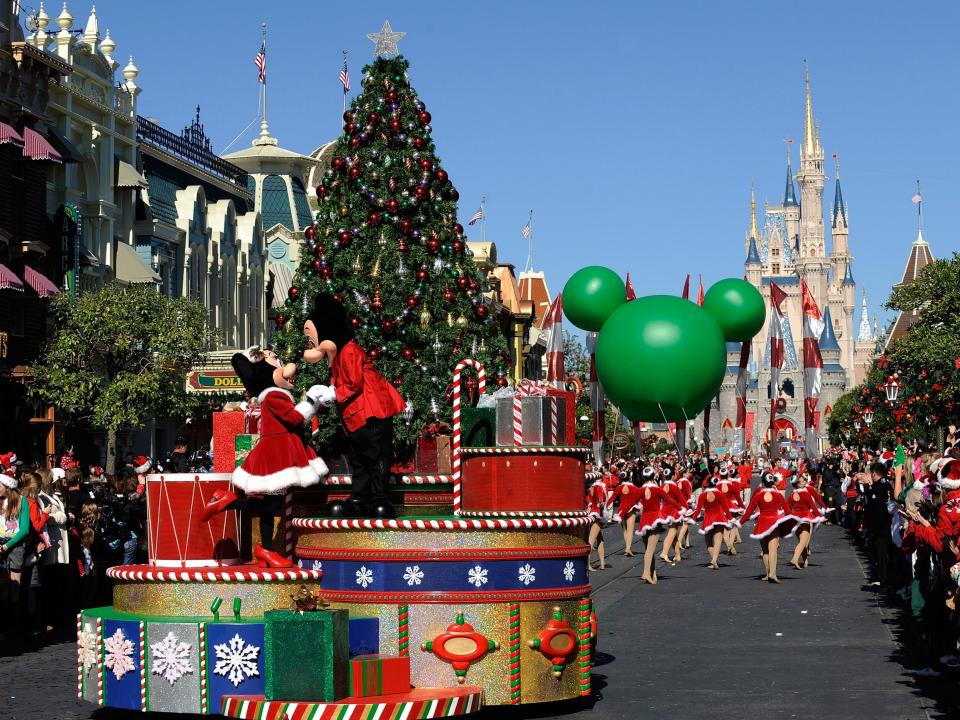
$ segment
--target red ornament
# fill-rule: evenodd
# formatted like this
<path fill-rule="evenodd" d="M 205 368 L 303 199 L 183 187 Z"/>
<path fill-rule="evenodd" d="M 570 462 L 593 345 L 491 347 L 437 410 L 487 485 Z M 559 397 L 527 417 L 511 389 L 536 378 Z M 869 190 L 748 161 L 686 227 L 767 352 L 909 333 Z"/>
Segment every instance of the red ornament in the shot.
<path fill-rule="evenodd" d="M 400 224 L 401 230 L 404 234 L 410 234 L 413 229 L 413 223 L 407 219 L 403 219 Z"/>
<path fill-rule="evenodd" d="M 395 388 L 399 388 L 402 383 L 403 379 L 401 376 L 395 376 L 391 379 L 391 383 Z"/>
<path fill-rule="evenodd" d="M 343 114 L 343 118 L 344 122 L 350 122 L 352 119 L 352 113 L 349 111 L 345 111 Z"/>
<path fill-rule="evenodd" d="M 462 225 L 458 222 L 454 224 L 453 229 L 455 233 L 459 236 L 462 236 L 464 230 Z"/>
<path fill-rule="evenodd" d="M 386 98 L 387 102 L 393 104 L 398 102 L 399 97 L 397 91 L 391 90 L 386 93 Z"/>
<path fill-rule="evenodd" d="M 444 301 L 448 303 L 453 302 L 455 295 L 453 291 L 449 286 L 445 286 L 443 296 Z"/>
<path fill-rule="evenodd" d="M 372 348 L 367 351 L 368 358 L 372 361 L 378 360 L 381 354 L 381 350 L 378 348 Z"/>
<path fill-rule="evenodd" d="M 430 172 L 433 166 L 432 161 L 427 158 L 421 158 L 419 163 L 421 168 L 424 172 Z"/>
<path fill-rule="evenodd" d="M 384 334 L 389 336 L 394 334 L 397 328 L 396 321 L 392 319 L 386 319 L 381 322 L 381 330 Z"/>
<path fill-rule="evenodd" d="M 408 309 L 413 309 L 417 306 L 419 301 L 416 296 L 408 296 L 406 303 Z"/>
<path fill-rule="evenodd" d="M 316 234 L 316 225 L 310 225 L 305 228 L 304 235 L 307 240 L 313 240 Z"/>
<path fill-rule="evenodd" d="M 357 125 L 353 122 L 348 122 L 345 126 L 345 130 L 347 134 L 351 134 L 355 132 Z"/>
<path fill-rule="evenodd" d="M 335 293 L 334 292 L 333 297 L 336 302 L 341 303 L 343 302 L 343 297 L 339 293 Z"/>
<path fill-rule="evenodd" d="M 475 292 L 479 290 L 479 282 L 474 278 L 469 278 L 469 286 L 471 291 Z"/>
<path fill-rule="evenodd" d="M 395 199 L 391 199 L 386 202 L 386 209 L 392 214 L 396 214 L 399 209 L 399 202 Z"/>
<path fill-rule="evenodd" d="M 409 246 L 405 238 L 400 238 L 398 242 L 398 251 L 401 253 L 405 253 L 409 251 Z"/>
<path fill-rule="evenodd" d="M 356 148 L 360 146 L 361 142 L 359 137 L 358 136 L 354 136 L 350 141 L 350 147 L 355 149 Z"/>
<path fill-rule="evenodd" d="M 413 139 L 413 144 L 416 149 L 421 150 L 426 146 L 426 141 L 422 137 L 418 136 Z"/>
<path fill-rule="evenodd" d="M 300 295 L 300 291 L 298 287 L 293 286 L 288 289 L 288 296 L 291 301 L 297 301 Z"/>
<path fill-rule="evenodd" d="M 438 183 L 443 184 L 447 182 L 448 178 L 448 173 L 442 169 L 438 169 L 435 174 L 436 179 Z"/>
<path fill-rule="evenodd" d="M 485 320 L 488 315 L 488 309 L 484 304 L 480 304 L 475 307 L 474 311 L 476 316 L 479 320 Z"/>
<path fill-rule="evenodd" d="M 418 118 L 422 124 L 426 125 L 430 123 L 432 115 L 428 111 L 424 110 L 418 114 Z"/>
<path fill-rule="evenodd" d="M 313 259 L 310 264 L 311 271 L 315 273 L 320 271 L 324 264 L 318 258 Z"/>
<path fill-rule="evenodd" d="M 441 248 L 441 244 L 439 240 L 435 237 L 427 240 L 426 245 L 429 252 L 435 255 L 439 253 Z"/>
<path fill-rule="evenodd" d="M 465 248 L 463 241 L 459 240 L 455 240 L 451 243 L 451 247 L 454 253 L 458 254 L 458 255 L 463 253 Z"/>
<path fill-rule="evenodd" d="M 329 193 L 328 187 L 319 184 L 316 188 L 316 193 L 318 197 L 322 199 L 327 197 Z"/>
<path fill-rule="evenodd" d="M 355 317 L 351 317 L 351 325 L 355 328 L 359 328 L 361 324 L 361 322 L 359 318 Z"/>
<path fill-rule="evenodd" d="M 332 269 L 328 266 L 324 266 L 321 270 L 321 277 L 326 280 L 329 280 L 332 276 Z"/>
<path fill-rule="evenodd" d="M 509 382 L 505 376 L 500 376 L 496 379 L 496 383 L 499 388 L 503 388 L 508 386 Z"/>
<path fill-rule="evenodd" d="M 446 194 L 448 200 L 454 201 L 458 201 L 460 196 L 456 188 L 451 187 Z"/>
<path fill-rule="evenodd" d="M 370 307 L 376 312 L 382 311 L 384 306 L 379 285 L 374 290 L 373 296 L 370 303 Z"/>
<path fill-rule="evenodd" d="M 390 129 L 395 132 L 398 132 L 401 128 L 401 124 L 399 119 L 395 118 L 391 118 L 390 123 Z"/>
<path fill-rule="evenodd" d="M 466 290 L 469 285 L 469 282 L 466 277 L 462 277 L 456 278 L 456 284 L 460 290 Z"/>
<path fill-rule="evenodd" d="M 380 212 L 376 211 L 372 211 L 368 217 L 368 223 L 371 225 L 379 225 L 381 221 L 381 216 Z"/>
<path fill-rule="evenodd" d="M 338 239 L 338 243 L 341 248 L 347 247 L 350 243 L 352 239 L 352 232 L 345 230 L 339 234 Z"/>
<path fill-rule="evenodd" d="M 427 197 L 428 193 L 427 189 L 422 186 L 417 186 L 414 191 L 414 196 L 418 201 L 422 201 Z"/>
<path fill-rule="evenodd" d="M 411 347 L 406 347 L 401 351 L 401 355 L 404 360 L 411 361 L 414 359 L 415 355 L 414 351 Z"/>
<path fill-rule="evenodd" d="M 361 175 L 361 171 L 358 166 L 354 165 L 355 166 L 351 167 L 348 173 L 349 177 L 354 180 L 358 179 Z"/>
<path fill-rule="evenodd" d="M 368 116 L 368 123 L 372 125 L 378 124 L 381 118 L 380 114 L 376 112 L 371 112 Z"/>
<path fill-rule="evenodd" d="M 320 257 L 324 255 L 325 251 L 325 245 L 321 244 L 317 244 L 313 250 L 315 256 Z"/>
<path fill-rule="evenodd" d="M 288 317 L 281 313 L 276 315 L 275 320 L 275 324 L 277 328 L 282 328 L 286 322 Z"/>
<path fill-rule="evenodd" d="M 426 268 L 420 268 L 416 274 L 416 278 L 418 282 L 427 282 L 429 279 L 429 273 Z"/>
<path fill-rule="evenodd" d="M 336 171 L 342 171 L 345 166 L 346 168 L 346 162 L 345 158 L 337 156 L 332 159 L 331 164 L 332 168 Z"/>

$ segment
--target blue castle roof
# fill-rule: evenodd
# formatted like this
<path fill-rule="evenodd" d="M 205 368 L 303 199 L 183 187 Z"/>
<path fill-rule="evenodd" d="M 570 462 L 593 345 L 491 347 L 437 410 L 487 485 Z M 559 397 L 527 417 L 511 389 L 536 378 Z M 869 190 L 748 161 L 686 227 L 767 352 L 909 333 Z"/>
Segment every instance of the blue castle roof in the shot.
<path fill-rule="evenodd" d="M 828 350 L 833 350 L 840 351 L 840 347 L 833 329 L 832 319 L 829 307 L 827 307 L 823 315 L 824 325 L 824 329 L 820 338 L 820 347 L 821 351 Z"/>

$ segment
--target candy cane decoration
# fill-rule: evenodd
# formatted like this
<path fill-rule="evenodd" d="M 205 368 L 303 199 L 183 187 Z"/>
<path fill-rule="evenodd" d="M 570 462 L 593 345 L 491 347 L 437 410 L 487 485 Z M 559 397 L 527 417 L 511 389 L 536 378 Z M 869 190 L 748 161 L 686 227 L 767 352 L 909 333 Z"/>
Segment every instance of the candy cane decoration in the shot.
<path fill-rule="evenodd" d="M 549 398 L 551 415 L 551 432 L 550 443 L 555 445 L 559 443 L 559 432 L 558 428 L 559 424 L 558 419 L 558 402 L 556 397 Z M 574 441 L 572 438 L 570 442 Z"/>
<path fill-rule="evenodd" d="M 139 621 L 139 645 L 140 667 L 140 699 L 141 711 L 147 711 L 147 695 L 146 672 L 145 633 L 145 622 Z"/>
<path fill-rule="evenodd" d="M 82 614 L 78 612 L 77 617 L 77 696 L 78 700 L 83 700 L 83 674 L 84 666 L 83 659 L 82 636 Z"/>
<path fill-rule="evenodd" d="M 509 660 L 510 682 L 510 702 L 515 705 L 521 703 L 521 668 L 520 607 L 520 603 L 510 603 L 509 608 Z"/>
<path fill-rule="evenodd" d="M 408 605 L 404 604 L 398 606 L 398 655 L 404 657 L 409 655 L 409 614 Z"/>
<path fill-rule="evenodd" d="M 523 444 L 522 431 L 522 397 L 518 394 L 513 395 L 513 441 L 515 446 L 520 446 Z"/>
<path fill-rule="evenodd" d="M 207 669 L 208 665 L 207 660 L 206 623 L 201 622 L 199 625 L 199 645 L 200 679 L 200 696 L 201 714 L 208 714 Z"/>
<path fill-rule="evenodd" d="M 461 375 L 463 369 L 468 366 L 472 367 L 476 370 L 478 379 L 478 392 L 481 396 L 485 393 L 486 375 L 483 365 L 479 361 L 467 358 L 460 361 L 455 368 L 453 378 L 453 429 L 452 450 L 453 454 L 452 469 L 453 491 L 453 515 L 459 515 L 461 508 L 461 403 L 462 384 Z"/>
<path fill-rule="evenodd" d="M 292 558 L 295 549 L 294 534 L 294 529 L 291 522 L 293 515 L 293 492 L 287 492 L 284 497 L 283 506 L 283 523 L 285 556 L 288 558 Z"/>
<path fill-rule="evenodd" d="M 590 597 L 582 598 L 579 605 L 579 640 L 580 644 L 579 653 L 580 685 L 580 696 L 589 696 L 591 688 L 591 650 L 590 646 L 591 638 L 590 616 L 591 602 Z"/>
<path fill-rule="evenodd" d="M 102 618 L 97 618 L 96 628 L 97 634 L 97 645 L 98 649 L 97 656 L 97 697 L 98 705 L 104 706 L 104 652 L 103 643 Z"/>

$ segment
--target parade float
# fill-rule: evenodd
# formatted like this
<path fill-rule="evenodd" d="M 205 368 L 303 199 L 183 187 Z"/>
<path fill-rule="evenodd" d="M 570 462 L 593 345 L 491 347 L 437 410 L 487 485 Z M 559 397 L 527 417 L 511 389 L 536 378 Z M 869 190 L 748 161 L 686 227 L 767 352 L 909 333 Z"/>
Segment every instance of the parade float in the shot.
<path fill-rule="evenodd" d="M 586 448 L 576 443 L 575 394 L 543 383 L 507 383 L 513 363 L 484 278 L 475 265 L 456 216 L 458 195 L 434 151 L 429 113 L 410 86 L 406 61 L 395 52 L 398 37 L 387 24 L 374 39 L 377 59 L 364 70 L 363 89 L 344 115 L 344 131 L 315 190 L 319 210 L 307 231 L 288 301 L 277 313 L 272 352 L 255 348 L 234 356 L 233 366 L 259 408 L 214 414 L 214 473 L 147 476 L 149 564 L 111 568 L 113 606 L 82 611 L 77 620 L 77 696 L 102 706 L 142 711 L 211 714 L 240 718 L 451 717 L 491 706 L 571 700 L 590 694 L 591 643 L 596 634 L 587 569 L 584 504 Z M 351 399 L 342 396 L 348 355 L 367 381 L 375 380 L 391 411 L 370 418 L 388 418 L 396 452 L 388 492 L 360 502 L 362 455 L 333 451 L 339 432 L 358 433 Z M 284 494 L 244 503 L 243 492 L 259 491 L 258 481 L 289 475 L 278 458 L 290 452 L 297 480 Z M 277 418 L 307 422 L 302 439 L 277 438 Z M 332 341 L 327 367 L 311 356 Z M 303 358 L 294 375 L 280 359 Z M 331 307 L 350 325 L 329 325 Z"/>

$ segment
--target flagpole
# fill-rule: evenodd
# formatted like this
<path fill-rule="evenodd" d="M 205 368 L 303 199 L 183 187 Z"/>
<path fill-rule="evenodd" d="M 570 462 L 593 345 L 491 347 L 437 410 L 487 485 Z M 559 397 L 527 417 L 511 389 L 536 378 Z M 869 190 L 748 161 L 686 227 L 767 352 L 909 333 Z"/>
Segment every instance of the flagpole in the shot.
<path fill-rule="evenodd" d="M 266 42 L 267 24 L 262 21 L 262 45 L 264 57 L 264 63 L 263 80 L 261 84 L 262 106 L 261 137 L 266 137 L 269 135 L 267 109 L 267 88 L 266 59 Z"/>
<path fill-rule="evenodd" d="M 532 262 L 533 250 L 533 241 L 532 218 L 532 210 L 531 208 L 529 215 L 527 226 L 529 230 L 528 235 L 528 254 L 526 272 L 532 272 L 533 266 Z"/>
<path fill-rule="evenodd" d="M 487 237 L 485 201 L 485 196 L 483 196 L 481 202 L 481 211 L 482 233 L 482 241 L 486 243 Z"/>
<path fill-rule="evenodd" d="M 346 103 L 347 89 L 346 85 L 342 85 L 342 90 L 343 112 L 346 113 Z M 348 55 L 348 50 L 342 50 L 343 57 L 344 69 L 348 68 L 347 67 Z"/>

